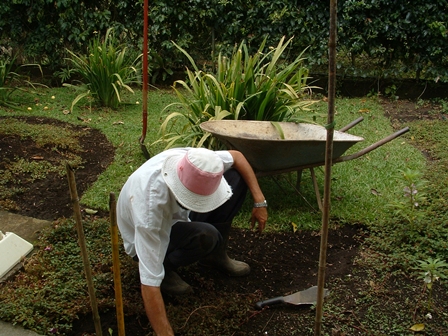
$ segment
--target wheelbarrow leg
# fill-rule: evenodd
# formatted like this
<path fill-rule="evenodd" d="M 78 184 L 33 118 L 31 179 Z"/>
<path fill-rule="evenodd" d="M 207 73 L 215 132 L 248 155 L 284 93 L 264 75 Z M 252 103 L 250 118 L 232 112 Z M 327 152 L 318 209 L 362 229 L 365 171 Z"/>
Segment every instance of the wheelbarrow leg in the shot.
<path fill-rule="evenodd" d="M 315 192 L 318 205 L 320 210 L 322 211 L 323 209 L 322 200 L 321 198 L 319 189 L 315 174 L 313 166 L 312 168 L 311 166 L 310 171 L 311 175 Z"/>
<path fill-rule="evenodd" d="M 299 192 L 300 191 L 302 176 L 303 169 L 302 171 L 302 169 L 298 169 L 297 172 L 296 188 Z"/>

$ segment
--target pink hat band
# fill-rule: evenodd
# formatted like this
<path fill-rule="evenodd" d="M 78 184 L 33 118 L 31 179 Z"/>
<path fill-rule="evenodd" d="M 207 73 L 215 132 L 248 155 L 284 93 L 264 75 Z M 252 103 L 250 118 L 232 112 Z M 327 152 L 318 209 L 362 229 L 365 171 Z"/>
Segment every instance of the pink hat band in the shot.
<path fill-rule="evenodd" d="M 188 153 L 179 161 L 177 168 L 177 173 L 180 181 L 187 189 L 196 194 L 204 196 L 208 196 L 214 193 L 218 188 L 221 182 L 223 174 L 223 169 L 222 162 L 219 162 L 222 166 L 213 165 L 213 162 L 208 161 L 204 162 L 205 166 L 201 168 L 195 165 L 190 159 Z"/>

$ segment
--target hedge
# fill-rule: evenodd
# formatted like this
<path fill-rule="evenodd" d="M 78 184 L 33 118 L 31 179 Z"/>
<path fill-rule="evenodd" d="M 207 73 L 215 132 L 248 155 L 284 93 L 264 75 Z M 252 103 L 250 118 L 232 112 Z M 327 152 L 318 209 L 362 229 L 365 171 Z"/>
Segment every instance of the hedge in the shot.
<path fill-rule="evenodd" d="M 291 59 L 308 46 L 307 56 L 310 66 L 318 70 L 326 67 L 329 20 L 329 1 L 231 0 L 170 0 L 149 0 L 149 41 L 153 69 L 174 69 L 184 66 L 185 60 L 170 41 L 174 41 L 194 56 L 197 61 L 207 63 L 219 52 L 231 52 L 234 45 L 245 40 L 255 51 L 268 34 L 268 45 L 276 45 L 282 36 L 294 37 L 294 43 L 289 51 Z M 339 0 L 338 5 L 338 45 L 341 73 L 349 75 L 400 76 L 448 81 L 448 3 L 444 0 L 417 1 L 373 0 Z M 12 0 L 0 2 L 0 46 L 12 48 L 23 60 L 31 63 L 38 62 L 56 70 L 62 66 L 66 48 L 78 52 L 84 50 L 88 40 L 97 34 L 104 34 L 108 27 L 114 27 L 127 43 L 137 50 L 142 50 L 143 0 Z"/>

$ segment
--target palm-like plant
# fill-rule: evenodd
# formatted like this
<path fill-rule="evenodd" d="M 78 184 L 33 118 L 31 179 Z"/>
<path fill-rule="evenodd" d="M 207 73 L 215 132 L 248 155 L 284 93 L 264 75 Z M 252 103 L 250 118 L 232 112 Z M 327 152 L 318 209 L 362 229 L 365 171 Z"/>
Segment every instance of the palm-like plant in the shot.
<path fill-rule="evenodd" d="M 10 85 L 14 78 L 19 76 L 18 74 L 12 71 L 12 67 L 14 63 L 14 59 L 5 58 L 7 59 L 0 59 L 0 105 L 10 106 L 11 104 L 10 100 L 10 96 L 16 88 Z"/>
<path fill-rule="evenodd" d="M 308 76 L 308 71 L 303 65 L 303 51 L 292 63 L 286 64 L 282 59 L 282 55 L 292 40 L 285 41 L 284 36 L 277 46 L 264 54 L 266 38 L 255 55 L 249 55 L 248 49 L 244 41 L 234 52 L 230 59 L 220 54 L 217 61 L 217 70 L 216 74 L 207 73 L 199 69 L 190 55 L 183 49 L 175 44 L 189 60 L 194 70 L 187 69 L 188 81 L 179 80 L 175 82 L 174 89 L 181 102 L 171 104 L 164 109 L 170 109 L 174 106 L 181 107 L 182 111 L 173 112 L 167 116 L 161 127 L 162 137 L 156 142 L 165 141 L 168 148 L 177 145 L 204 146 L 215 150 L 222 146 L 208 134 L 203 132 L 199 125 L 204 121 L 224 119 L 235 119 L 279 121 L 285 121 L 292 120 L 297 111 L 305 109 L 314 102 L 304 98 L 311 88 L 306 83 Z"/>
<path fill-rule="evenodd" d="M 86 89 L 82 94 L 78 95 L 72 103 L 72 109 L 77 102 L 84 97 L 91 96 L 102 106 L 114 108 L 117 108 L 121 100 L 121 93 L 123 89 L 133 93 L 132 88 L 128 85 L 137 81 L 138 75 L 140 56 L 133 60 L 127 55 L 127 48 L 119 43 L 118 39 L 114 35 L 112 29 L 108 29 L 103 41 L 99 36 L 93 39 L 88 48 L 88 55 L 76 55 L 73 51 L 67 50 L 71 57 L 68 59 L 72 66 L 70 73 L 77 73 L 82 79 Z M 73 85 L 65 84 L 68 87 Z"/>
<path fill-rule="evenodd" d="M 20 75 L 17 70 L 13 70 L 17 57 L 13 55 L 7 55 L 0 58 L 0 105 L 6 106 L 11 108 L 15 108 L 19 106 L 19 103 L 14 102 L 11 96 L 16 90 L 26 91 L 25 86 L 34 88 L 38 85 L 40 86 L 47 87 L 45 85 L 41 84 L 32 83 L 26 76 Z M 42 72 L 40 65 L 36 64 L 25 64 L 17 67 L 19 68 L 29 66 L 35 66 Z"/>

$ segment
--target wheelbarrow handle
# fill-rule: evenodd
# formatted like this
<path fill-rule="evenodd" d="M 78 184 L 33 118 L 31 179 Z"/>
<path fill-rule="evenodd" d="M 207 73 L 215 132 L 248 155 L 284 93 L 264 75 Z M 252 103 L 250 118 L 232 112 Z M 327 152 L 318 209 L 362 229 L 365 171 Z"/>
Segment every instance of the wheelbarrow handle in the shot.
<path fill-rule="evenodd" d="M 340 132 L 344 132 L 350 129 L 365 119 L 362 116 L 358 118 L 350 123 L 339 130 Z"/>
<path fill-rule="evenodd" d="M 375 149 L 392 140 L 406 133 L 410 130 L 408 126 L 392 134 L 373 144 L 356 153 L 349 155 L 340 157 L 333 160 L 333 163 L 343 162 L 358 158 L 363 155 L 370 152 Z"/>

